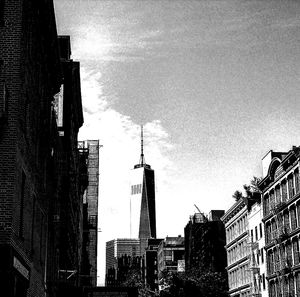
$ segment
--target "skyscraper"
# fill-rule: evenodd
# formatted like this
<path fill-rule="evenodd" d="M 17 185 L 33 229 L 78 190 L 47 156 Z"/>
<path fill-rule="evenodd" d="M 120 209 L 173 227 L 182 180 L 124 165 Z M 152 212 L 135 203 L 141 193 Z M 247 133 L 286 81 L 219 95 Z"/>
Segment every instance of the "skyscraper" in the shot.
<path fill-rule="evenodd" d="M 130 208 L 130 232 L 131 238 L 137 238 L 143 239 L 152 238 L 156 238 L 156 225 L 155 202 L 155 183 L 154 170 L 152 170 L 150 165 L 146 164 L 143 151 L 143 127 L 141 127 L 141 151 L 140 160 L 139 164 L 135 165 L 133 170 L 131 174 L 131 185 Z"/>

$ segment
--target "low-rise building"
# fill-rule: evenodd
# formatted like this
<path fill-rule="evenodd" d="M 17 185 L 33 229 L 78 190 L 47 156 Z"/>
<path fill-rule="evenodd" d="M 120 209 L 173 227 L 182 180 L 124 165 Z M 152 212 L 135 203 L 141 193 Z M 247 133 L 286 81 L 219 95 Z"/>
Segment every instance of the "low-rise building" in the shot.
<path fill-rule="evenodd" d="M 229 296 L 235 296 L 244 297 L 249 296 L 250 292 L 251 279 L 250 268 L 249 245 L 248 216 L 248 208 L 245 200 L 241 198 L 227 211 L 222 218 L 221 218 L 225 225 L 226 235 L 227 266 L 228 281 L 229 289 Z"/>
<path fill-rule="evenodd" d="M 185 267 L 187 271 L 194 268 L 201 271 L 219 272 L 226 273 L 226 267 L 227 263 L 225 245 L 226 243 L 224 223 L 220 219 L 223 214 L 224 216 L 224 210 L 212 210 L 208 217 L 201 213 L 197 213 L 190 217 L 190 220 L 185 228 Z"/>
<path fill-rule="evenodd" d="M 162 276 L 163 271 L 173 272 L 177 272 L 178 271 L 178 267 L 182 267 L 182 262 L 184 262 L 184 252 L 185 254 L 184 237 L 179 236 L 177 237 L 167 237 L 159 243 L 157 254 L 158 262 L 158 276 L 160 280 Z"/>

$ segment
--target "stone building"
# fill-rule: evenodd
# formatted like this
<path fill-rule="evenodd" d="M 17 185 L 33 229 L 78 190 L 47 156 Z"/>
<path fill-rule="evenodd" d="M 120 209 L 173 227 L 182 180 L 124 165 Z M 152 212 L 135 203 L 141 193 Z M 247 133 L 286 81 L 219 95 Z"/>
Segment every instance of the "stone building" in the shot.
<path fill-rule="evenodd" d="M 249 238 L 248 221 L 248 208 L 245 200 L 241 198 L 227 211 L 221 219 L 225 223 L 226 240 L 227 262 L 227 268 L 229 291 L 229 296 L 244 297 L 249 296 L 250 292 L 251 279 L 250 268 Z"/>
<path fill-rule="evenodd" d="M 263 169 L 263 178 L 259 185 L 263 198 L 263 220 L 265 227 L 265 234 L 266 240 L 265 247 L 267 258 L 267 277 L 270 297 L 281 296 L 298 296 L 300 291 L 300 260 L 299 253 L 300 223 L 300 194 L 299 173 L 300 147 L 293 147 L 289 152 L 275 152 L 271 151 L 262 159 Z"/>

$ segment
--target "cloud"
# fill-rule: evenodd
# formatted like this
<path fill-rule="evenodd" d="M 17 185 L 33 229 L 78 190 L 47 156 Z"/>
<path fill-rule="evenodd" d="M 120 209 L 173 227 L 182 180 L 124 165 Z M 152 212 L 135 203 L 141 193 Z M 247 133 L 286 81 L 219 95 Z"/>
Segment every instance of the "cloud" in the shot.
<path fill-rule="evenodd" d="M 105 243 L 111 239 L 129 237 L 129 201 L 130 187 L 129 174 L 134 165 L 139 162 L 140 150 L 140 123 L 136 123 L 128 116 L 120 113 L 112 108 L 107 97 L 103 93 L 103 87 L 101 84 L 101 73 L 94 71 L 88 71 L 82 67 L 81 73 L 82 83 L 82 92 L 85 121 L 84 125 L 80 130 L 79 139 L 83 140 L 90 139 L 100 139 L 101 148 L 99 158 L 100 165 L 99 192 L 99 227 L 102 231 L 99 235 L 99 267 L 101 278 L 105 275 L 104 271 L 105 263 L 100 262 L 105 259 Z M 167 132 L 160 121 L 156 120 L 144 124 L 145 152 L 146 160 L 158 174 L 157 181 L 157 186 L 162 189 L 166 184 L 164 183 L 174 166 L 167 153 L 173 150 L 173 145 L 170 141 L 169 136 Z M 157 199 L 163 199 L 159 195 Z"/>

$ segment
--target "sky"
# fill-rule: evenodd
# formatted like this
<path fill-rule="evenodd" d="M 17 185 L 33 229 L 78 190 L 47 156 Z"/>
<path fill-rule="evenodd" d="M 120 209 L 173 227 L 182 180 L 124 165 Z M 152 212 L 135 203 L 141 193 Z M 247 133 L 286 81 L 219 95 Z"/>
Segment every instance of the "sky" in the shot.
<path fill-rule="evenodd" d="M 156 182 L 156 212 L 158 237 L 183 235 L 189 216 L 197 212 L 195 205 L 207 215 L 211 209 L 228 209 L 234 202 L 232 195 L 235 190 L 242 190 L 243 185 L 249 183 L 253 176 L 262 177 L 261 159 L 271 149 L 275 151 L 287 151 L 294 145 L 300 145 L 300 121 L 299 117 L 300 79 L 300 1 L 287 0 L 129 0 L 54 0 L 58 35 L 71 35 L 72 58 L 81 64 L 81 88 L 85 121 L 79 135 L 80 139 L 99 139 L 102 146 L 100 150 L 99 213 L 99 284 L 103 284 L 105 264 L 105 242 L 113 239 L 129 237 L 129 199 L 130 191 L 129 176 L 133 166 L 139 162 L 140 150 L 140 126 L 144 125 L 144 150 L 146 162 L 155 170 Z"/>

